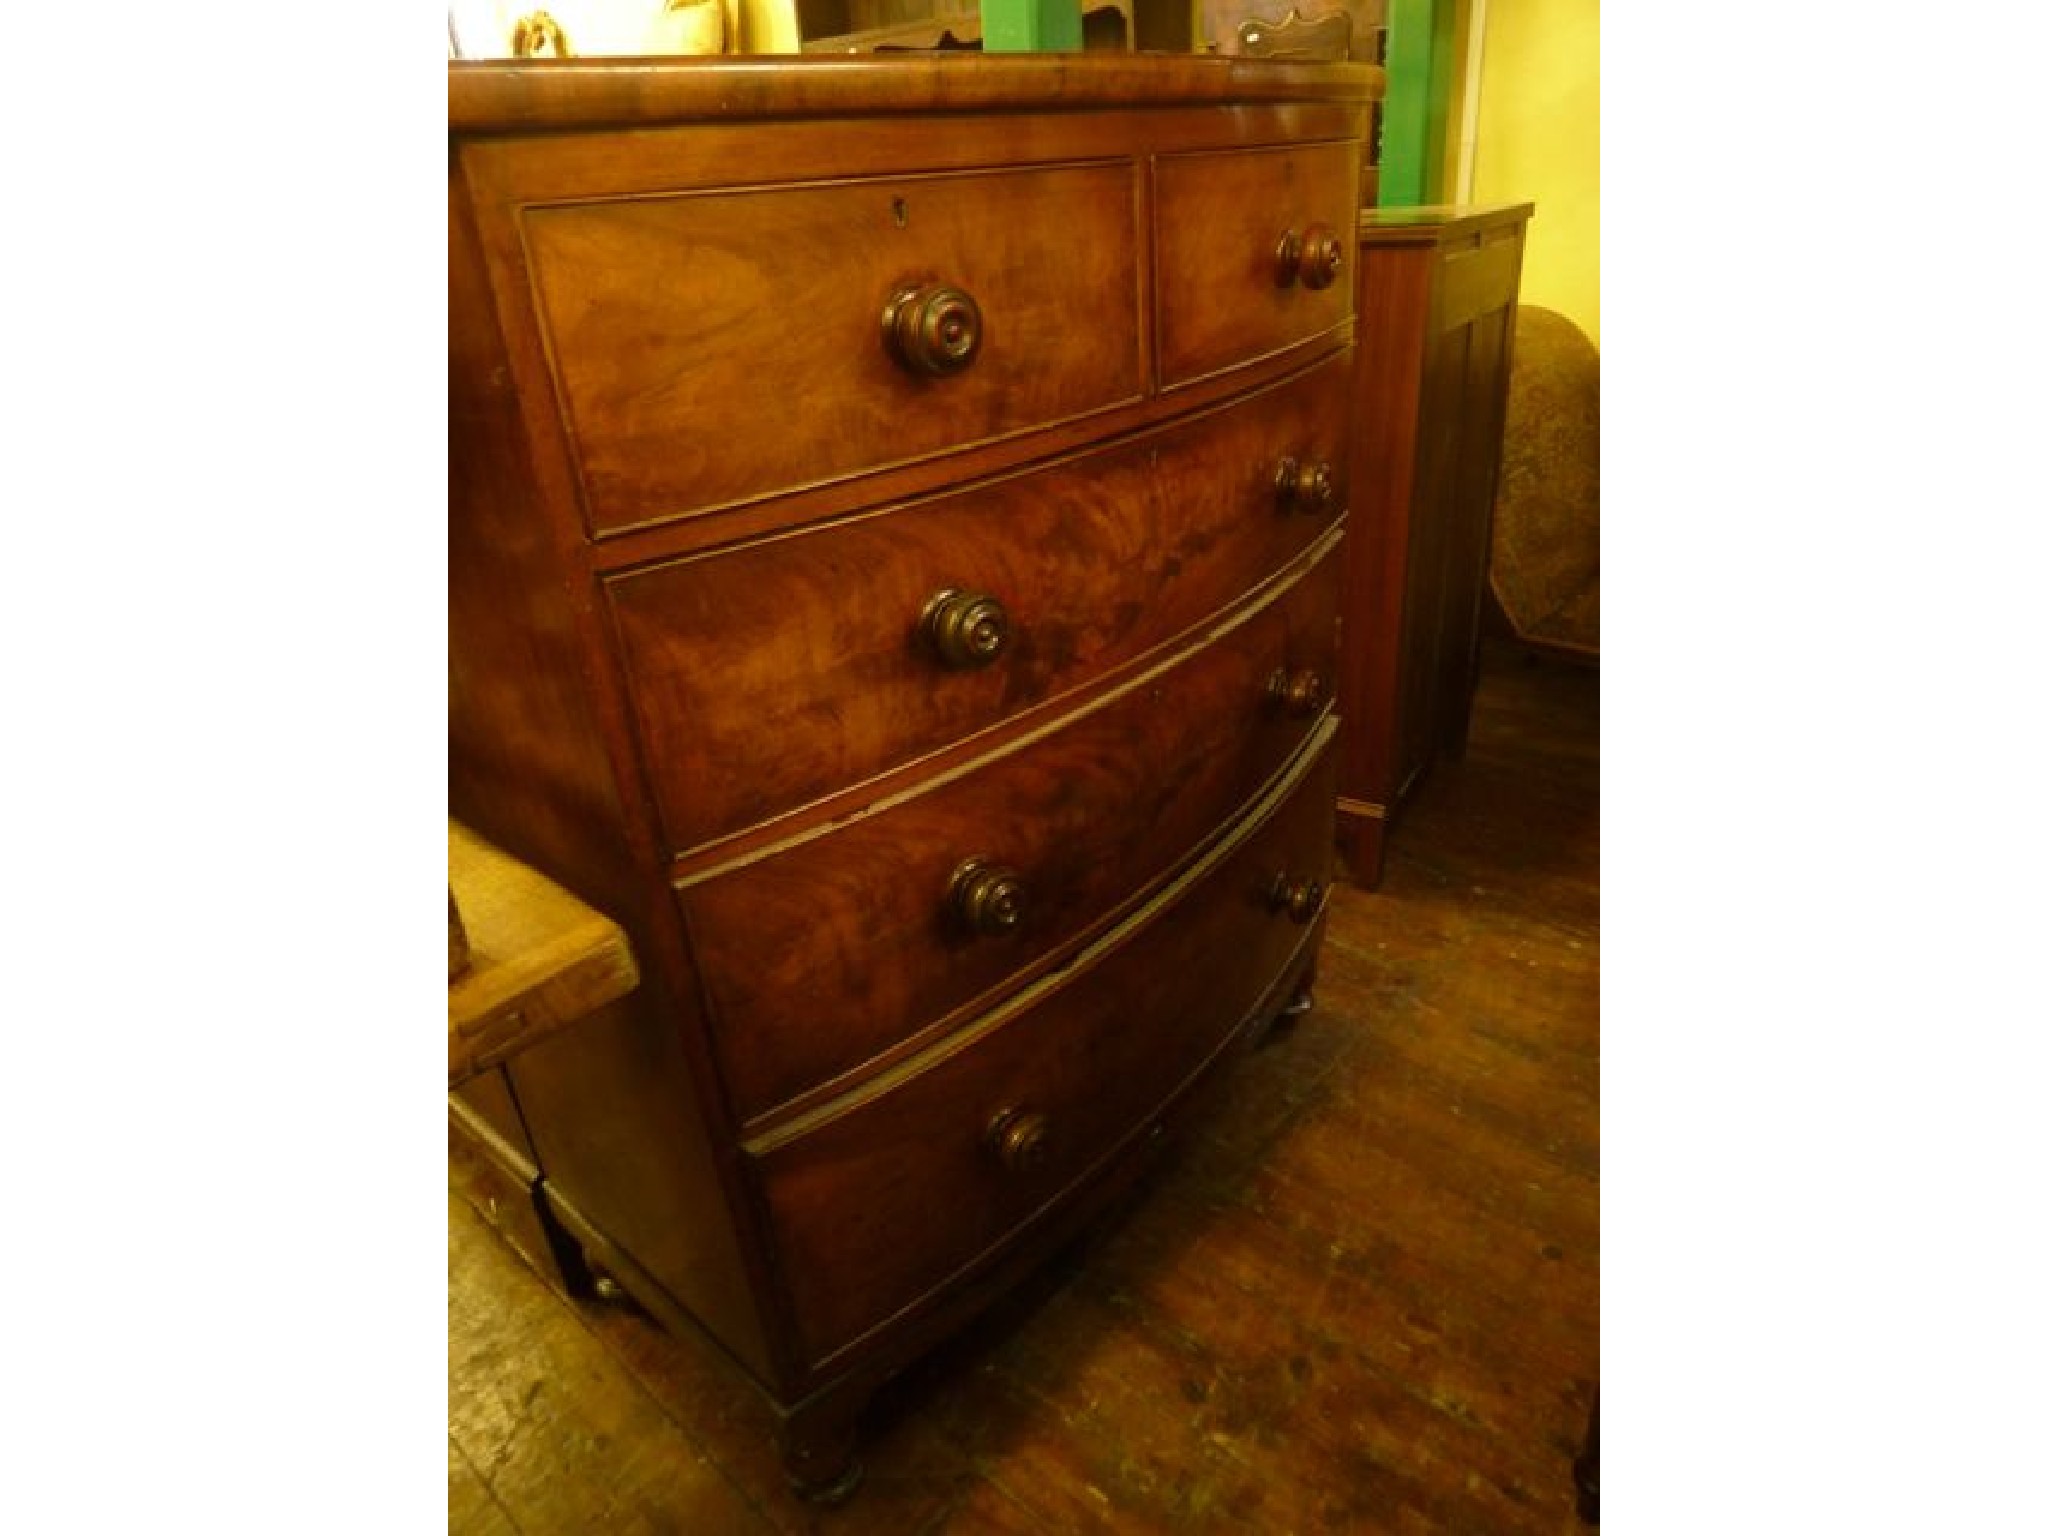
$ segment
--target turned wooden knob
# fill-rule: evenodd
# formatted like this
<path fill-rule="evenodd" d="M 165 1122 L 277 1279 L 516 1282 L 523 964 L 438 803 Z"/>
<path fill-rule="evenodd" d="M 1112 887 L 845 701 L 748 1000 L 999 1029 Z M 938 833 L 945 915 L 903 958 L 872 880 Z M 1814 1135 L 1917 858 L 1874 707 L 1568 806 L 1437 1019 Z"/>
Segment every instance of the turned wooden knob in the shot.
<path fill-rule="evenodd" d="M 978 858 L 970 858 L 959 865 L 950 878 L 947 905 L 951 913 L 966 931 L 977 936 L 996 936 L 1015 930 L 1022 918 L 1026 886 L 1016 870 Z"/>
<path fill-rule="evenodd" d="M 1015 1107 L 1005 1107 L 991 1117 L 984 1135 L 984 1144 L 1000 1164 L 1011 1171 L 1023 1172 L 1042 1166 L 1050 1150 L 1049 1123 L 1045 1115 Z"/>
<path fill-rule="evenodd" d="M 1314 714 L 1321 708 L 1327 697 L 1326 684 L 1321 674 L 1311 669 L 1302 669 L 1291 672 L 1283 668 L 1274 671 L 1268 679 L 1265 692 L 1267 699 L 1290 715 L 1300 717 Z"/>
<path fill-rule="evenodd" d="M 978 351 L 982 335 L 982 317 L 975 300 L 963 290 L 948 285 L 933 283 L 899 289 L 886 302 L 881 319 L 885 345 L 898 364 L 914 374 L 938 377 L 954 374 L 969 366 Z"/>
<path fill-rule="evenodd" d="M 1343 246 L 1338 236 L 1326 225 L 1311 223 L 1303 233 L 1289 228 L 1277 241 L 1274 254 L 1276 282 L 1281 288 L 1291 286 L 1298 280 L 1305 288 L 1316 290 L 1327 288 L 1335 281 L 1343 265 Z"/>
<path fill-rule="evenodd" d="M 1282 912 L 1295 923 L 1305 924 L 1314 917 L 1322 902 L 1323 888 L 1320 882 L 1310 878 L 1290 876 L 1283 873 L 1275 877 L 1269 892 L 1269 902 L 1273 912 Z"/>
<path fill-rule="evenodd" d="M 955 589 L 943 589 L 929 599 L 919 619 L 918 631 L 945 667 L 960 670 L 980 668 L 996 661 L 1008 644 L 1011 632 L 1010 619 L 1000 602 L 990 595 Z"/>
<path fill-rule="evenodd" d="M 1275 471 L 1275 493 L 1281 511 L 1296 509 L 1311 514 L 1327 512 L 1335 505 L 1336 489 L 1333 469 L 1327 461 L 1298 459 L 1290 456 L 1281 459 Z"/>
<path fill-rule="evenodd" d="M 1313 290 L 1327 289 L 1335 282 L 1343 267 L 1344 254 L 1342 241 L 1337 234 L 1324 225 L 1314 224 L 1305 232 L 1300 263 L 1300 279 L 1304 287 Z"/>

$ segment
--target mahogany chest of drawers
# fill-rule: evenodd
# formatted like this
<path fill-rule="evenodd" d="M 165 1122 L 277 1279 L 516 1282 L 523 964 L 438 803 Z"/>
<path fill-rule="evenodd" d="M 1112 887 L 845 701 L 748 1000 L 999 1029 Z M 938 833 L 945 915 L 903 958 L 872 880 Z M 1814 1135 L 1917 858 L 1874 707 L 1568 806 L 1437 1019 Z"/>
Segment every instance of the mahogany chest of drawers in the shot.
<path fill-rule="evenodd" d="M 1308 995 L 1333 844 L 1338 604 L 1353 384 L 1350 261 L 1362 122 L 1382 83 L 1377 68 L 1113 55 L 450 66 L 450 812 L 622 922 L 641 960 L 642 986 L 602 1015 L 510 1062 L 493 1096 L 499 1133 L 522 1148 L 571 1281 L 587 1258 L 670 1324 L 702 1326 L 779 1406 L 790 1473 L 813 1492 L 849 1485 L 855 1416 L 871 1387 L 1017 1280 L 1134 1176 L 1227 1056 Z"/>

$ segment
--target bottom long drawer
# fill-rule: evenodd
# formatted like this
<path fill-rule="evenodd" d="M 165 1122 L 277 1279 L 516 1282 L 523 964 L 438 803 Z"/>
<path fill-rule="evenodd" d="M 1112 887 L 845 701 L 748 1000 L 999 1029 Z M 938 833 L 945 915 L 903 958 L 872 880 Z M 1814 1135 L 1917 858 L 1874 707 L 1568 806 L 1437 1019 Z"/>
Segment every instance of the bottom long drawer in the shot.
<path fill-rule="evenodd" d="M 1326 721 L 1285 780 L 1210 857 L 1068 969 L 1033 986 L 856 1102 L 793 1122 L 749 1147 L 779 1252 L 782 1277 L 809 1364 L 821 1366 L 967 1268 L 1076 1183 L 1162 1106 L 1243 1024 L 1298 948 L 1304 925 L 1319 916 L 1333 838 L 1333 721 Z"/>

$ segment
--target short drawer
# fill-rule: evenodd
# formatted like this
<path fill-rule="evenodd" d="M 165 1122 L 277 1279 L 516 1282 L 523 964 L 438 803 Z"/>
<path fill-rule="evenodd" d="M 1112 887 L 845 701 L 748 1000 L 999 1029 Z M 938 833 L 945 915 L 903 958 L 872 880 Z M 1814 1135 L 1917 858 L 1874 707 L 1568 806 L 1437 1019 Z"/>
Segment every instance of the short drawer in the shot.
<path fill-rule="evenodd" d="M 1352 315 L 1357 203 L 1357 143 L 1347 141 L 1279 149 L 1254 149 L 1161 156 L 1156 166 L 1158 353 L 1161 385 L 1170 387 L 1275 353 L 1336 327 Z"/>
<path fill-rule="evenodd" d="M 637 570 L 606 582 L 651 783 L 672 848 L 684 852 L 876 777 L 1065 694 L 1207 622 L 1306 551 L 1342 511 L 1347 353 L 1228 409 L 1054 467 L 845 522 Z M 939 618 L 994 614 L 1001 622 L 941 640 Z M 1278 494 L 1275 474 L 1292 463 L 1296 488 L 1328 475 L 1327 494 Z M 992 655 L 973 652 L 974 633 L 997 636 Z"/>
<path fill-rule="evenodd" d="M 1319 731 L 1317 751 L 1282 801 L 1214 864 L 1191 875 L 1104 944 L 1077 975 L 1047 983 L 967 1032 L 959 1049 L 856 1107 L 752 1151 L 797 1328 L 808 1363 L 822 1363 L 964 1270 L 1078 1182 L 1162 1107 L 1247 1019 L 1284 971 L 1319 914 L 1331 854 L 1333 786 L 1329 722 Z"/>
<path fill-rule="evenodd" d="M 681 893 L 729 1092 L 742 1118 L 751 1118 L 941 1023 L 1161 881 L 1271 784 L 1323 715 L 1334 677 L 1338 557 L 1330 551 L 1272 602 L 1171 666 L 1054 732 L 879 812 L 690 885 Z"/>
<path fill-rule="evenodd" d="M 523 238 L 561 409 L 573 442 L 590 532 L 618 531 L 853 475 L 1097 411 L 1142 394 L 1135 169 L 1126 162 L 725 190 L 529 208 L 522 215 Z M 885 311 L 897 320 L 896 342 L 885 336 Z M 946 294 L 966 295 L 972 313 Z"/>

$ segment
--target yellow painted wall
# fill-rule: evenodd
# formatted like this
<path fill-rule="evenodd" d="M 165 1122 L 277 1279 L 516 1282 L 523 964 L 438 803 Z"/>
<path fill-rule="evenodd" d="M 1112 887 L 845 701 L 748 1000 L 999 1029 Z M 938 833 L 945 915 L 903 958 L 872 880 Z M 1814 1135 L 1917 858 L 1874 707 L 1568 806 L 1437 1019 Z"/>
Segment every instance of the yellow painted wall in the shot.
<path fill-rule="evenodd" d="M 733 50 L 757 53 L 796 53 L 800 51 L 800 37 L 794 0 L 738 0 L 741 44 Z"/>
<path fill-rule="evenodd" d="M 1537 210 L 1528 228 L 1520 300 L 1556 310 L 1573 319 L 1599 344 L 1599 0 L 1487 0 L 1471 199 L 1479 203 L 1534 201 Z M 1458 139 L 1460 123 L 1454 109 L 1447 138 Z"/>
<path fill-rule="evenodd" d="M 677 30 L 659 0 L 450 0 L 451 35 L 459 35 L 466 57 L 509 57 L 513 25 L 521 17 L 543 8 L 562 26 L 574 53 L 588 57 L 695 51 L 679 47 Z M 724 52 L 797 53 L 801 47 L 794 0 L 719 0 L 724 12 Z"/>

